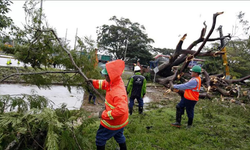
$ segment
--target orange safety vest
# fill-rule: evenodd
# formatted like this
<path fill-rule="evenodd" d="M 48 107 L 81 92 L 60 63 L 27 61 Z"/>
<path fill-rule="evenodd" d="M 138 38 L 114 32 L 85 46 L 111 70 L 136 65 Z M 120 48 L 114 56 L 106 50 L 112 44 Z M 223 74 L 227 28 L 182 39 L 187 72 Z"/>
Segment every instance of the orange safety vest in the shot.
<path fill-rule="evenodd" d="M 199 93 L 201 85 L 201 78 L 199 77 L 195 77 L 190 79 L 191 80 L 196 80 L 198 84 L 197 85 L 195 88 L 191 89 L 186 89 L 184 95 L 185 98 L 189 100 L 191 100 L 198 101 L 199 99 Z"/>
<path fill-rule="evenodd" d="M 125 67 L 125 65 L 124 61 L 120 60 L 115 60 L 117 61 L 113 61 L 106 64 L 106 68 L 110 79 L 110 83 L 105 80 L 93 80 L 93 86 L 97 89 L 101 89 L 106 90 L 105 105 L 105 109 L 102 114 L 101 119 L 101 125 L 108 129 L 112 130 L 116 130 L 120 129 L 124 127 L 128 124 L 128 106 L 127 93 L 123 82 L 121 76 L 123 71 Z"/>

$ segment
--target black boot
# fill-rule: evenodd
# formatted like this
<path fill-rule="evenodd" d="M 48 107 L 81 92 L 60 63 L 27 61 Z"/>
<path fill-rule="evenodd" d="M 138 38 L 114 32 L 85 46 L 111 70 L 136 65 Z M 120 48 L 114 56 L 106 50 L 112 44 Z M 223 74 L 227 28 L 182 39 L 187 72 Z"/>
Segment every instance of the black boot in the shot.
<path fill-rule="evenodd" d="M 143 107 L 139 107 L 139 114 L 142 114 L 143 112 Z"/>
<path fill-rule="evenodd" d="M 133 107 L 129 107 L 129 114 L 132 115 L 133 111 Z"/>
<path fill-rule="evenodd" d="M 181 118 L 182 114 L 179 106 L 177 104 L 176 109 L 176 122 L 171 124 L 173 126 L 180 128 L 181 126 Z"/>
<path fill-rule="evenodd" d="M 119 146 L 120 146 L 120 150 L 127 150 L 126 143 L 125 141 L 124 143 L 120 143 Z"/>
<path fill-rule="evenodd" d="M 97 150 L 105 150 L 105 145 L 103 146 L 97 146 Z"/>
<path fill-rule="evenodd" d="M 191 128 L 193 123 L 193 118 L 189 118 L 188 120 L 188 124 L 187 128 Z"/>

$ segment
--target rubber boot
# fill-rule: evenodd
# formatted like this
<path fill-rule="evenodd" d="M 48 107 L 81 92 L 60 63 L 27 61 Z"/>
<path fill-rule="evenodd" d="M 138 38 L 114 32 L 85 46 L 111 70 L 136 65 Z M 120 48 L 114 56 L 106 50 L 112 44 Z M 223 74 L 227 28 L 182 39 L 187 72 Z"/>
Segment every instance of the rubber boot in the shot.
<path fill-rule="evenodd" d="M 139 114 L 142 114 L 143 112 L 143 107 L 139 107 Z"/>
<path fill-rule="evenodd" d="M 126 142 L 122 143 L 119 144 L 120 150 L 127 150 L 126 143 Z"/>
<path fill-rule="evenodd" d="M 133 111 L 133 107 L 129 107 L 129 114 L 132 115 Z"/>
<path fill-rule="evenodd" d="M 103 146 L 97 146 L 97 150 L 105 150 L 105 145 Z"/>
<path fill-rule="evenodd" d="M 173 126 L 180 128 L 181 126 L 181 119 L 182 113 L 181 115 L 180 109 L 177 108 L 176 113 L 176 122 L 171 124 Z"/>
<path fill-rule="evenodd" d="M 188 120 L 188 124 L 187 128 L 191 128 L 193 123 L 193 118 L 189 118 Z"/>

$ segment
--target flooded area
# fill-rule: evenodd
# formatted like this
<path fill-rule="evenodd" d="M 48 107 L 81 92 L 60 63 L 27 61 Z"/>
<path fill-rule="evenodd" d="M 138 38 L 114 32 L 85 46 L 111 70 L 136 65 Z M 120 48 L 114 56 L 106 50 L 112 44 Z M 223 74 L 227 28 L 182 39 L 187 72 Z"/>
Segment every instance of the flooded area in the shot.
<path fill-rule="evenodd" d="M 143 99 L 143 102 L 145 103 L 149 103 L 153 100 L 147 96 L 146 95 Z"/>
<path fill-rule="evenodd" d="M 104 103 L 101 99 L 97 98 L 96 101 L 96 105 L 92 104 L 94 103 L 89 103 L 88 98 L 88 93 L 84 94 L 84 90 L 80 88 L 80 89 L 75 88 L 77 87 L 72 87 L 71 92 L 71 94 L 66 87 L 53 85 L 50 89 L 43 89 L 45 88 L 40 89 L 36 86 L 34 85 L 16 84 L 0 84 L 0 95 L 11 95 L 16 96 L 14 95 L 26 94 L 30 95 L 35 94 L 46 97 L 48 99 L 54 102 L 53 108 L 59 108 L 63 103 L 67 104 L 67 108 L 71 110 L 74 109 L 80 109 L 81 107 L 87 111 L 91 112 L 94 116 L 98 115 L 97 111 L 98 112 L 104 107 Z M 147 110 L 148 107 L 152 107 L 152 103 L 156 108 L 156 103 L 158 108 L 162 107 L 162 102 L 166 103 L 165 102 L 170 100 L 176 97 L 177 96 L 166 95 L 166 89 L 163 87 L 159 87 L 155 88 L 154 86 L 151 86 L 147 87 L 147 92 L 144 98 L 143 98 L 145 110 Z M 135 102 L 135 108 L 138 107 L 138 103 L 136 99 Z M 129 102 L 129 97 L 128 100 Z"/>
<path fill-rule="evenodd" d="M 20 62 L 20 64 L 18 64 L 18 60 L 16 59 L 11 58 L 13 57 L 2 55 L 0 55 L 0 66 L 6 66 L 19 67 L 23 67 L 24 65 L 24 63 Z M 7 64 L 8 59 L 9 61 L 10 59 L 12 64 L 8 65 Z M 26 66 L 31 66 L 28 64 L 26 64 Z"/>
<path fill-rule="evenodd" d="M 13 58 L 14 57 L 4 55 L 0 55 L 0 66 L 4 66 L 17 67 L 24 67 L 24 65 L 28 66 L 26 67 L 31 67 L 31 66 L 30 64 L 24 64 L 23 62 L 19 62 L 19 63 L 18 65 L 18 60 Z M 63 67 L 65 66 L 57 65 L 56 68 L 59 69 L 63 70 L 67 68 Z M 11 64 L 7 65 L 7 61 L 8 61 L 11 60 Z M 43 67 L 42 65 L 41 67 Z"/>
<path fill-rule="evenodd" d="M 71 90 L 71 94 L 66 87 L 60 86 L 51 86 L 51 88 L 49 89 L 39 89 L 37 86 L 31 85 L 28 86 L 20 84 L 0 84 L 0 95 L 11 95 L 28 94 L 30 95 L 34 93 L 47 98 L 55 103 L 55 105 L 53 105 L 53 108 L 57 108 L 61 106 L 62 102 L 63 103 L 67 104 L 67 108 L 71 110 L 74 109 L 78 109 L 81 107 L 84 93 L 84 90 L 82 89 L 77 89 L 76 87 L 72 87 Z"/>

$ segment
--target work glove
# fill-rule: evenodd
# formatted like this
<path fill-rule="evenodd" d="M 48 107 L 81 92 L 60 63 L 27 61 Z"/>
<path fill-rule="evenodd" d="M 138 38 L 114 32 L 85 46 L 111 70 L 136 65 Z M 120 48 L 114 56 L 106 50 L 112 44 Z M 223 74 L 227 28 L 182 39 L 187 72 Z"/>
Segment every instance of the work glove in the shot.
<path fill-rule="evenodd" d="M 177 92 L 175 93 L 179 92 L 179 89 L 175 89 L 174 87 L 173 92 Z"/>
<path fill-rule="evenodd" d="M 105 108 L 104 106 L 100 112 L 99 110 L 99 118 L 101 118 L 102 114 L 105 109 Z"/>

